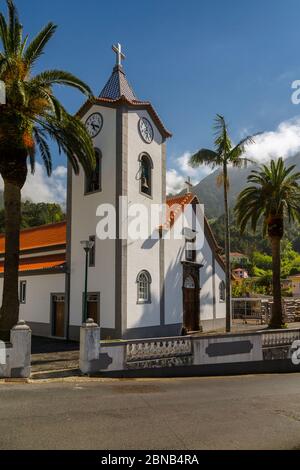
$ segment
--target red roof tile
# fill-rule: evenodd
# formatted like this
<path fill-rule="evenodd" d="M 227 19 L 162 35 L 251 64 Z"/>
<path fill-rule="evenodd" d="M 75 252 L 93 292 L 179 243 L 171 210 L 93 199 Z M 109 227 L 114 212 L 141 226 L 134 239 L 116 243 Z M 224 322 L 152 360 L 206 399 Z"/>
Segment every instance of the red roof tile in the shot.
<path fill-rule="evenodd" d="M 60 245 L 66 245 L 66 222 L 61 222 L 59 223 L 53 224 L 22 230 L 20 234 L 20 249 L 21 251 L 39 248 L 43 248 Z M 5 238 L 4 234 L 0 234 L 0 254 L 5 254 Z"/>
<path fill-rule="evenodd" d="M 46 270 L 54 268 L 59 268 L 59 267 L 63 268 L 65 264 L 65 253 L 61 253 L 61 254 L 32 257 L 21 258 L 19 265 L 19 272 L 33 271 L 40 270 Z M 4 272 L 4 259 L 0 263 L 0 274 Z"/>
<path fill-rule="evenodd" d="M 188 193 L 180 196 L 176 196 L 168 197 L 166 201 L 166 203 L 171 209 L 173 205 L 174 207 L 175 205 L 174 210 L 170 211 L 169 216 L 169 218 L 163 228 L 170 228 L 174 223 L 177 217 L 181 214 L 184 209 L 185 205 L 187 205 L 191 203 L 195 197 L 195 195 L 191 193 Z"/>

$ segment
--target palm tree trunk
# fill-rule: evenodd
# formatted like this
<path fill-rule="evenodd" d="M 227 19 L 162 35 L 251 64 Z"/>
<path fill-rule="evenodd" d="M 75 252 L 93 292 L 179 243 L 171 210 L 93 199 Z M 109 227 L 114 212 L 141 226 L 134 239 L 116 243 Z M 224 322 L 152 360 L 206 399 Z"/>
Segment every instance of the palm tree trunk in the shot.
<path fill-rule="evenodd" d="M 272 328 L 282 328 L 284 323 L 283 318 L 282 306 L 281 287 L 281 269 L 280 248 L 281 238 L 277 236 L 270 237 L 272 252 L 272 259 L 273 281 L 273 301 L 272 316 L 271 321 L 269 326 Z"/>
<path fill-rule="evenodd" d="M 21 214 L 21 190 L 19 185 L 15 184 L 8 180 L 4 179 L 4 199 L 5 221 L 5 250 L 4 273 L 3 293 L 2 306 L 0 310 L 0 338 L 4 340 L 9 340 L 11 328 L 18 322 L 19 312 L 18 276 L 19 262 L 19 246 Z"/>
<path fill-rule="evenodd" d="M 225 261 L 226 291 L 226 333 L 231 331 L 232 318 L 231 320 L 231 276 L 230 253 L 230 241 L 229 220 L 228 197 L 227 190 L 228 192 L 228 182 L 227 165 L 228 164 L 224 163 L 223 168 L 223 174 L 224 196 L 225 220 Z"/>

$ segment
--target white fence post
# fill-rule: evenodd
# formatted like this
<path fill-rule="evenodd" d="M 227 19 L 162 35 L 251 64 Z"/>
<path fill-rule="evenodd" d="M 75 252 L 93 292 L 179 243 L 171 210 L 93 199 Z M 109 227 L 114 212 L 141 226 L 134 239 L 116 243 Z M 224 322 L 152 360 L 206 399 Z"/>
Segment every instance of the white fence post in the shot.
<path fill-rule="evenodd" d="M 24 320 L 20 320 L 16 326 L 11 330 L 12 356 L 10 360 L 10 370 L 11 377 L 18 378 L 29 378 L 31 373 L 31 331 L 30 327 L 26 324 Z"/>
<path fill-rule="evenodd" d="M 80 330 L 80 357 L 79 366 L 82 373 L 87 374 L 93 371 L 92 362 L 99 360 L 100 350 L 100 328 L 92 319 L 88 319 L 82 326 Z"/>

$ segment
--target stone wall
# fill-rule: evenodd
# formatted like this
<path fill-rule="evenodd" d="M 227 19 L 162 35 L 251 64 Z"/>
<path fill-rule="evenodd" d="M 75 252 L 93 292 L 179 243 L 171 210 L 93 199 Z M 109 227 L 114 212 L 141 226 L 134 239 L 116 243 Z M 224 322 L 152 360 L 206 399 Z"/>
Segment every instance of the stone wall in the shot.
<path fill-rule="evenodd" d="M 255 333 L 251 334 L 226 335 L 199 337 L 193 338 L 194 365 L 211 364 L 231 363 L 255 361 L 262 361 L 262 339 L 261 334 Z"/>
<path fill-rule="evenodd" d="M 116 372 L 134 374 L 148 373 L 162 371 L 162 375 L 173 371 L 175 376 L 179 374 L 179 370 L 187 376 L 189 372 L 196 374 L 197 370 L 209 372 L 215 370 L 221 371 L 224 366 L 230 373 L 230 364 L 234 371 L 241 373 L 248 371 L 268 371 L 268 364 L 272 363 L 271 371 L 274 371 L 275 359 L 285 359 L 288 370 L 298 367 L 292 360 L 292 354 L 295 358 L 295 341 L 299 341 L 299 366 L 300 364 L 300 330 L 266 330 L 250 333 L 211 335 L 195 337 L 182 337 L 147 339 L 112 342 L 100 342 L 100 328 L 89 319 L 81 330 L 81 337 L 80 368 L 83 373 L 105 373 Z M 282 371 L 282 363 L 279 370 Z"/>

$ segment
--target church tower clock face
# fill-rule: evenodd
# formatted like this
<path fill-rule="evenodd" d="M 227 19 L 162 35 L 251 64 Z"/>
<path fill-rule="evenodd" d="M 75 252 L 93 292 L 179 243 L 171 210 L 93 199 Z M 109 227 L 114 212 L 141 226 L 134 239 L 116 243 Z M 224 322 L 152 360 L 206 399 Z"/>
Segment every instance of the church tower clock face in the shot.
<path fill-rule="evenodd" d="M 152 126 L 150 122 L 145 118 L 141 118 L 139 121 L 139 131 L 142 138 L 145 142 L 149 144 L 153 141 L 154 135 L 153 127 Z"/>
<path fill-rule="evenodd" d="M 86 127 L 88 132 L 91 137 L 91 138 L 95 138 L 100 132 L 102 128 L 103 124 L 103 118 L 101 114 L 99 113 L 94 113 L 90 115 L 86 121 Z"/>

